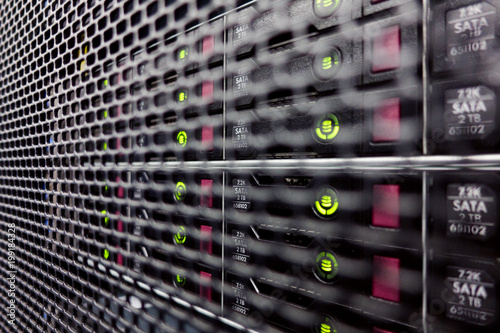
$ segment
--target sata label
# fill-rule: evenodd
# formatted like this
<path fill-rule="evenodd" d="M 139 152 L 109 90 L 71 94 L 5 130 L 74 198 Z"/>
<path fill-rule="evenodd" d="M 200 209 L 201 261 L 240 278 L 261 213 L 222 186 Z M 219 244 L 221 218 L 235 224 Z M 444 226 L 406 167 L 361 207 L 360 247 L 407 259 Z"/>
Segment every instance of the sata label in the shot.
<path fill-rule="evenodd" d="M 233 126 L 232 133 L 232 140 L 234 149 L 245 149 L 249 147 L 250 125 L 247 124 L 243 122 L 239 122 L 237 125 Z"/>
<path fill-rule="evenodd" d="M 249 312 L 248 300 L 247 293 L 246 289 L 247 289 L 245 284 L 238 281 L 232 280 L 233 299 L 232 308 L 233 311 L 246 316 Z"/>
<path fill-rule="evenodd" d="M 457 57 L 483 52 L 491 49 L 491 44 L 495 38 L 496 14 L 496 8 L 490 4 L 484 2 L 475 4 L 449 11 L 446 16 L 446 32 L 447 52 L 450 57 Z"/>
<path fill-rule="evenodd" d="M 251 192 L 250 194 L 251 189 L 248 180 L 242 179 L 233 179 L 233 192 L 234 196 L 233 203 L 233 208 L 240 211 L 249 211 L 251 204 Z"/>
<path fill-rule="evenodd" d="M 235 98 L 248 96 L 249 94 L 249 90 L 251 82 L 251 74 L 249 73 L 241 73 L 243 74 L 238 74 L 233 76 L 233 94 Z"/>
<path fill-rule="evenodd" d="M 247 40 L 248 35 L 248 31 L 250 28 L 249 24 L 240 24 L 242 25 L 238 25 L 234 26 L 233 31 L 233 45 L 236 46 L 241 45 L 246 38 Z"/>
<path fill-rule="evenodd" d="M 496 98 L 495 93 L 485 86 L 473 86 L 459 89 L 450 89 L 445 92 L 445 101 L 444 118 L 446 125 L 446 140 L 483 139 L 495 129 Z"/>
<path fill-rule="evenodd" d="M 481 270 L 458 267 L 447 267 L 447 276 L 445 282 L 446 287 L 453 295 L 446 305 L 447 316 L 450 318 L 480 325 L 485 325 L 491 322 L 495 318 L 496 306 L 495 296 L 496 298 L 494 280 L 485 272 Z"/>
<path fill-rule="evenodd" d="M 497 215 L 496 193 L 487 186 L 483 184 L 449 184 L 447 188 L 447 236 L 452 237 L 460 236 L 461 237 L 486 240 L 494 235 L 496 227 Z"/>
<path fill-rule="evenodd" d="M 232 230 L 232 239 L 233 243 L 232 250 L 232 259 L 240 262 L 245 264 L 249 262 L 250 256 L 250 252 L 247 237 L 247 233 L 242 231 L 236 230 Z"/>

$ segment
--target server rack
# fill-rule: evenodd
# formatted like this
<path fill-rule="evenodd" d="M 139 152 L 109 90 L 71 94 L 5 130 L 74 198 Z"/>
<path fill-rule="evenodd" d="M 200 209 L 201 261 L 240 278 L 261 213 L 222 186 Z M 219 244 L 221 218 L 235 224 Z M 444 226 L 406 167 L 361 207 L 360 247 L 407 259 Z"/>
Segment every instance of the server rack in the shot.
<path fill-rule="evenodd" d="M 464 0 L 417 1 L 407 0 L 283 0 L 273 1 L 167 0 L 25 0 L 0 3 L 0 214 L 2 332 L 394 332 L 497 332 L 499 288 L 498 209 L 499 182 L 498 128 L 500 1 Z"/>

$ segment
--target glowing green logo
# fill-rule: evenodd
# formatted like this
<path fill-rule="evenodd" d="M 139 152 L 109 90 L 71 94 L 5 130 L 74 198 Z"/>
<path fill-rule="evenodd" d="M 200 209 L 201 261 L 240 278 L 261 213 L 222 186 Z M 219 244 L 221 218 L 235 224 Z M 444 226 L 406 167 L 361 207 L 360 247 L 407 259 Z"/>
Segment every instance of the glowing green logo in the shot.
<path fill-rule="evenodd" d="M 316 137 L 319 141 L 323 143 L 327 143 L 331 141 L 338 135 L 340 128 L 339 121 L 338 117 L 333 114 L 327 114 L 326 116 L 320 117 L 316 123 L 315 128 L 315 133 Z"/>
<path fill-rule="evenodd" d="M 314 5 L 317 14 L 323 17 L 325 17 L 331 15 L 337 8 L 341 2 L 341 0 L 315 0 L 315 7 Z"/>
<path fill-rule="evenodd" d="M 324 259 L 321 262 L 321 269 L 326 272 L 331 272 L 332 270 L 332 262 L 330 260 Z"/>
<path fill-rule="evenodd" d="M 110 253 L 108 249 L 104 249 L 104 254 L 103 252 L 104 259 L 108 259 L 110 255 Z"/>
<path fill-rule="evenodd" d="M 337 331 L 336 327 L 336 323 L 333 318 L 328 315 L 323 314 L 319 314 L 316 320 L 316 323 L 313 330 L 314 333 L 336 333 Z"/>
<path fill-rule="evenodd" d="M 187 278 L 184 276 L 185 274 L 184 270 L 181 270 L 181 273 L 176 275 L 175 279 L 174 277 L 174 282 L 175 286 L 180 288 L 184 287 L 187 281 Z"/>
<path fill-rule="evenodd" d="M 177 138 L 177 143 L 183 147 L 186 146 L 187 142 L 187 135 L 185 131 L 180 131 L 177 135 L 176 140 Z"/>
<path fill-rule="evenodd" d="M 333 188 L 329 187 L 324 187 L 318 191 L 316 195 L 316 199 L 313 205 L 314 210 L 319 217 L 327 218 L 332 217 L 337 210 L 339 206 L 338 198 L 337 194 Z"/>
<path fill-rule="evenodd" d="M 330 80 L 334 78 L 339 71 L 342 63 L 341 59 L 341 55 L 340 51 L 336 48 L 331 48 L 331 49 L 319 52 L 314 58 L 313 63 L 313 67 L 314 75 L 320 80 Z"/>
<path fill-rule="evenodd" d="M 332 66 L 332 58 L 330 57 L 326 57 L 324 58 L 323 59 L 322 64 L 322 68 L 325 69 L 330 69 Z"/>
<path fill-rule="evenodd" d="M 178 181 L 180 182 L 177 182 L 175 192 L 175 198 L 177 201 L 181 201 L 184 200 L 185 197 L 187 192 L 186 186 L 182 181 Z"/>
<path fill-rule="evenodd" d="M 188 50 L 186 49 L 180 49 L 178 52 L 178 56 L 179 60 L 186 60 L 188 56 Z"/>
<path fill-rule="evenodd" d="M 187 238 L 187 236 L 186 231 L 184 226 L 180 226 L 177 231 L 177 232 L 174 237 L 174 240 L 176 244 L 184 244 Z"/>
<path fill-rule="evenodd" d="M 104 220 L 106 227 L 109 223 L 109 217 L 107 216 L 105 216 Z M 106 210 L 102 210 L 101 212 L 103 215 L 107 215 L 107 211 Z"/>
<path fill-rule="evenodd" d="M 327 56 L 323 58 L 321 62 L 321 66 L 323 70 L 328 70 L 332 69 L 333 65 L 337 66 L 340 62 L 340 56 L 339 54 L 335 49 L 332 55 L 333 56 Z"/>
<path fill-rule="evenodd" d="M 188 96 L 187 92 L 183 91 L 180 91 L 178 94 L 178 101 L 182 103 L 183 102 L 186 100 L 187 100 Z"/>
<path fill-rule="evenodd" d="M 317 5 L 321 6 L 322 5 L 324 7 L 328 7 L 332 5 L 333 5 L 333 4 L 332 0 L 318 0 L 316 1 Z"/>
<path fill-rule="evenodd" d="M 177 284 L 181 286 L 184 286 L 186 282 L 186 278 L 184 277 L 179 276 L 181 275 L 177 275 L 176 278 Z"/>
<path fill-rule="evenodd" d="M 317 255 L 316 260 L 316 264 L 315 273 L 318 278 L 323 281 L 327 283 L 332 283 L 338 272 L 338 264 L 337 260 L 333 254 L 327 251 L 323 251 Z"/>

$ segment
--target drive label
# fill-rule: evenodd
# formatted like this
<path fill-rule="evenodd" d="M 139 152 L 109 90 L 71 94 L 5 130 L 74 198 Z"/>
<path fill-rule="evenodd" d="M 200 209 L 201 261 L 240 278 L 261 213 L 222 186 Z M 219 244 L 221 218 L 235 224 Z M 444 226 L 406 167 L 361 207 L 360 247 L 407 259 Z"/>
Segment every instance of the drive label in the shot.
<path fill-rule="evenodd" d="M 232 183 L 234 194 L 233 208 L 240 211 L 249 211 L 251 204 L 250 185 L 248 180 L 244 179 L 233 179 L 233 183 Z"/>
<path fill-rule="evenodd" d="M 496 304 L 495 297 L 496 297 L 494 280 L 485 272 L 480 270 L 458 267 L 448 267 L 445 283 L 448 292 L 452 295 L 447 302 L 446 307 L 446 312 L 448 317 L 453 319 L 460 320 L 479 325 L 486 325 L 495 319 Z"/>
<path fill-rule="evenodd" d="M 235 98 L 247 96 L 249 95 L 248 89 L 251 80 L 250 73 L 245 73 L 241 74 L 238 74 L 233 76 L 233 94 Z"/>
<path fill-rule="evenodd" d="M 232 233 L 233 248 L 232 255 L 232 259 L 240 262 L 245 264 L 249 262 L 250 257 L 250 253 L 248 245 L 248 236 L 246 232 L 238 230 L 233 230 Z"/>
<path fill-rule="evenodd" d="M 445 138 L 448 140 L 460 140 L 483 139 L 495 129 L 496 96 L 494 92 L 485 86 L 473 86 L 459 89 L 450 89 L 445 92 L 445 99 L 444 118 L 446 126 L 446 131 Z"/>
<path fill-rule="evenodd" d="M 466 238 L 485 240 L 493 236 L 495 232 L 497 217 L 497 205 L 495 192 L 487 186 L 483 184 L 449 184 L 447 188 L 447 236 L 458 236 Z"/>
<path fill-rule="evenodd" d="M 249 312 L 248 300 L 247 295 L 247 286 L 243 283 L 233 279 L 232 284 L 233 297 L 232 310 L 235 312 L 247 316 Z"/>
<path fill-rule="evenodd" d="M 250 28 L 249 24 L 245 23 L 246 24 L 242 24 L 234 26 L 233 31 L 233 46 L 238 46 L 242 44 L 248 37 L 249 32 L 248 31 Z"/>
<path fill-rule="evenodd" d="M 449 11 L 446 15 L 446 33 L 447 55 L 453 57 L 462 57 L 468 54 L 475 54 L 484 52 L 490 50 L 495 37 L 496 17 L 496 8 L 492 5 L 486 2 L 482 2 Z"/>
<path fill-rule="evenodd" d="M 239 120 L 236 125 L 233 126 L 232 133 L 232 140 L 234 149 L 245 149 L 249 148 L 250 126 L 249 124 L 242 120 Z"/>

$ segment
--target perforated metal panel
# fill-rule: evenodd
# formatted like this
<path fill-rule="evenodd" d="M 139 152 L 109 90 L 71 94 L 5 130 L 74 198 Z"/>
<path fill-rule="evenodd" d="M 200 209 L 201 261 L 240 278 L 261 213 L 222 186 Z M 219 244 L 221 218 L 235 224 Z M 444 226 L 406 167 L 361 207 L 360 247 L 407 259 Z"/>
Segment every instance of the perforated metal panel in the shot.
<path fill-rule="evenodd" d="M 0 3 L 0 306 L 5 310 L 0 318 L 0 332 L 316 332 L 499 332 L 500 281 L 498 236 L 499 160 L 499 67 L 500 1 L 323 0 L 233 1 L 135 0 L 19 0 Z"/>

